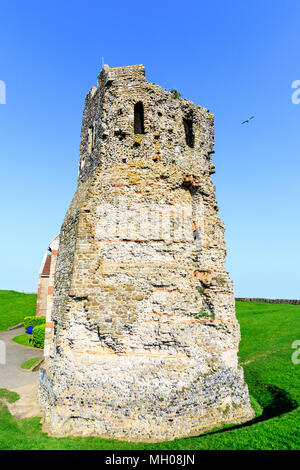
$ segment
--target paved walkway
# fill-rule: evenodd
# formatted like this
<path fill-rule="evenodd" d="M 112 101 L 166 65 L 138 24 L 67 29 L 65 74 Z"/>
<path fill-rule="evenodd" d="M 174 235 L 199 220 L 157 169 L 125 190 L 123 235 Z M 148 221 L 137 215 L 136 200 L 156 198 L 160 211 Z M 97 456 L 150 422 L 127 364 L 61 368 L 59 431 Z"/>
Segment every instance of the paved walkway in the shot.
<path fill-rule="evenodd" d="M 0 332 L 0 341 L 4 341 L 6 348 L 6 365 L 0 364 L 0 388 L 5 388 L 19 393 L 21 398 L 16 403 L 8 405 L 11 413 L 20 418 L 35 416 L 39 415 L 39 408 L 36 396 L 36 392 L 38 376 L 38 372 L 31 372 L 21 369 L 20 366 L 25 361 L 34 357 L 42 357 L 44 351 L 19 345 L 10 340 L 14 337 L 24 333 L 24 327 L 20 327 L 20 328 L 4 332 Z"/>

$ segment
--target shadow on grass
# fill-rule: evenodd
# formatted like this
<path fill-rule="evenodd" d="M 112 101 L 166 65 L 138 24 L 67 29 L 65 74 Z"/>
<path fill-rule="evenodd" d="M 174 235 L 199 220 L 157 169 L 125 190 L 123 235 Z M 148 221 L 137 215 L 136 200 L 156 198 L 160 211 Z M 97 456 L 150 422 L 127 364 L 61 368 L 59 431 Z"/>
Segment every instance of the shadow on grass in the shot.
<path fill-rule="evenodd" d="M 233 430 L 247 427 L 257 423 L 265 421 L 275 417 L 278 417 L 295 409 L 299 406 L 296 400 L 293 399 L 287 391 L 276 386 L 257 383 L 255 389 L 258 396 L 254 396 L 264 410 L 261 415 L 251 420 L 244 423 L 224 428 L 219 430 L 206 433 L 201 436 L 210 435 L 222 433 Z"/>

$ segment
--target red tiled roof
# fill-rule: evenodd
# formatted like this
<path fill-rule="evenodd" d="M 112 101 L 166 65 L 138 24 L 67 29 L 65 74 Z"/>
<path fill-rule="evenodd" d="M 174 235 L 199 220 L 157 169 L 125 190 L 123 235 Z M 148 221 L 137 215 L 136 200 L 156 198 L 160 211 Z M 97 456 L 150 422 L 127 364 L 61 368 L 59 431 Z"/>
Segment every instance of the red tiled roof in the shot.
<path fill-rule="evenodd" d="M 44 265 L 43 268 L 41 275 L 42 276 L 49 276 L 50 274 L 51 257 L 51 254 L 48 254 Z"/>

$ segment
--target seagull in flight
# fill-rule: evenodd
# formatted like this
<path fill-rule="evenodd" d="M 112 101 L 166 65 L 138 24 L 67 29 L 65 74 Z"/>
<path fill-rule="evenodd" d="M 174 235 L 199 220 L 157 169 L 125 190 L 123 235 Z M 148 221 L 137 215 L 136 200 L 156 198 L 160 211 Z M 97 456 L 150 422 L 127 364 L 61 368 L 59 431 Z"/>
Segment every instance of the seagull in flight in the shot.
<path fill-rule="evenodd" d="M 252 120 L 255 116 L 251 116 L 251 117 L 241 123 L 242 124 L 249 123 L 251 119 Z"/>

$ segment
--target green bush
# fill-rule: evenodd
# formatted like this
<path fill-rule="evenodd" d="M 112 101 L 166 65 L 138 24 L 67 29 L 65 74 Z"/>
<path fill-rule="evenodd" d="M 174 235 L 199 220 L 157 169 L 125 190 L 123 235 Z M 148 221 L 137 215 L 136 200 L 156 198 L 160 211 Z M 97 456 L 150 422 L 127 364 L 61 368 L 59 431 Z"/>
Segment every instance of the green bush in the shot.
<path fill-rule="evenodd" d="M 42 316 L 37 317 L 35 316 L 26 316 L 24 319 L 24 325 L 26 334 L 28 330 L 29 325 L 30 326 L 34 327 L 38 325 L 45 324 L 46 318 Z"/>
<path fill-rule="evenodd" d="M 40 324 L 42 325 L 38 325 L 33 328 L 33 346 L 39 348 L 44 348 L 45 330 L 45 324 Z"/>
<path fill-rule="evenodd" d="M 181 97 L 181 95 L 179 91 L 175 89 L 171 89 L 170 91 L 173 96 L 173 98 L 177 99 Z"/>

